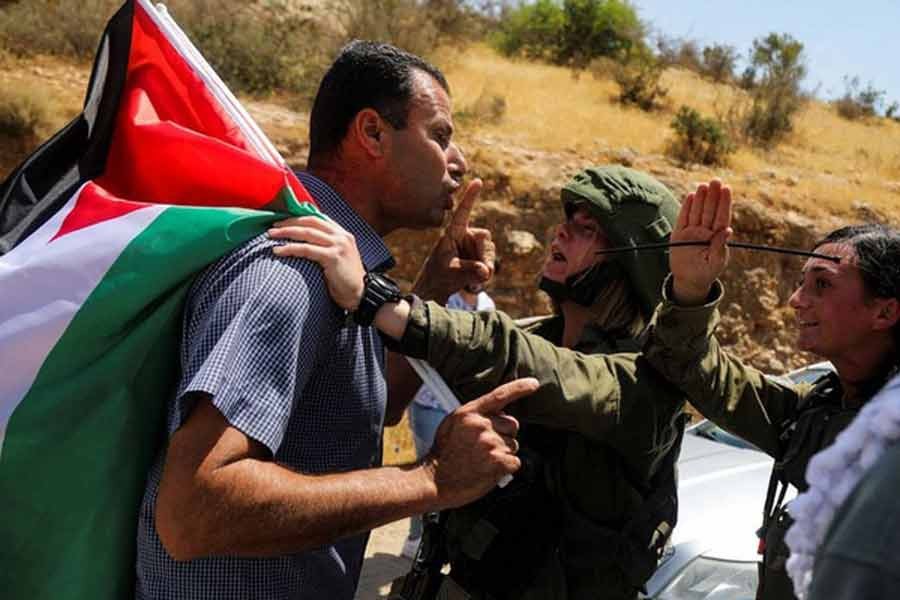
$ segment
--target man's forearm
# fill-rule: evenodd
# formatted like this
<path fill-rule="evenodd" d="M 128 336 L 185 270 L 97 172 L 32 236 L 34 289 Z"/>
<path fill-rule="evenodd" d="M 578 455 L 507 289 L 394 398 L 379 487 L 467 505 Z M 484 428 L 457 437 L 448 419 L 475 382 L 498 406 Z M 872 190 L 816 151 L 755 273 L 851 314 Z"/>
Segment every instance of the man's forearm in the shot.
<path fill-rule="evenodd" d="M 195 492 L 178 503 L 157 510 L 157 525 L 160 536 L 169 553 L 179 561 L 214 555 L 269 556 L 288 554 L 310 549 L 363 532 L 401 518 L 439 508 L 436 489 L 424 466 L 414 465 L 369 469 L 338 474 L 316 475 L 300 474 L 276 463 L 263 460 L 243 459 L 218 469 L 201 484 L 191 483 Z M 178 480 L 169 480 L 165 485 L 179 485 Z M 161 486 L 160 496 L 168 491 Z"/>
<path fill-rule="evenodd" d="M 155 527 L 165 548 L 176 561 L 215 555 L 263 556 L 295 553 L 362 532 L 400 518 L 469 503 L 491 489 L 498 479 L 521 468 L 511 440 L 518 430 L 515 421 L 498 418 L 507 404 L 533 392 L 537 384 L 532 380 L 519 380 L 498 388 L 449 415 L 437 430 L 435 449 L 420 465 L 375 468 L 321 475 L 299 473 L 273 462 L 268 448 L 231 425 L 205 395 L 200 397 L 188 418 L 170 439 L 156 502 Z"/>
<path fill-rule="evenodd" d="M 396 303 L 387 303 L 380 307 L 376 315 L 374 322 L 375 326 L 383 333 L 396 340 L 400 340 L 402 338 L 408 322 L 411 306 L 406 300 L 402 300 Z"/>

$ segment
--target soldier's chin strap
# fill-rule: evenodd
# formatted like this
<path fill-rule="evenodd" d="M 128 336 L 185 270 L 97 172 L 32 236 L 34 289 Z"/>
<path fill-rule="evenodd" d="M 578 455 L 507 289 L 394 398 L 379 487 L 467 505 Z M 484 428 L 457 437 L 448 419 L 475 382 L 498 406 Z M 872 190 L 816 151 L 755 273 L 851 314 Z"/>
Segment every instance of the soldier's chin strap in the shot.
<path fill-rule="evenodd" d="M 797 249 L 730 241 L 726 244 L 732 248 L 746 249 L 817 258 L 839 263 L 841 258 L 837 256 L 828 255 Z M 608 248 L 596 251 L 597 255 L 621 253 L 635 251 L 653 250 L 684 246 L 709 246 L 709 241 L 689 241 L 667 242 L 646 244 Z"/>
<path fill-rule="evenodd" d="M 593 305 L 600 291 L 609 280 L 618 274 L 612 271 L 622 268 L 615 261 L 605 261 L 593 265 L 586 269 L 567 278 L 564 284 L 541 276 L 538 287 L 557 302 L 570 300 L 584 307 L 589 307 Z"/>

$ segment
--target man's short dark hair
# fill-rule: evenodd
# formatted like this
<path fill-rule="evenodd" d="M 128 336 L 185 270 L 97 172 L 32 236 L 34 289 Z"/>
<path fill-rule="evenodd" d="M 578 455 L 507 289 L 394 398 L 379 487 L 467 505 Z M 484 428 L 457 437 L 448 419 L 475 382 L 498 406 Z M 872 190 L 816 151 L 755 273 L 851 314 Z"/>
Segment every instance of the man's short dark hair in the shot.
<path fill-rule="evenodd" d="M 355 40 L 344 46 L 320 84 L 310 116 L 310 164 L 317 160 L 330 158 L 335 155 L 352 120 L 361 109 L 373 108 L 396 129 L 406 128 L 410 99 L 413 93 L 414 69 L 432 76 L 449 94 L 449 86 L 441 71 L 421 58 L 388 44 L 369 41 Z"/>

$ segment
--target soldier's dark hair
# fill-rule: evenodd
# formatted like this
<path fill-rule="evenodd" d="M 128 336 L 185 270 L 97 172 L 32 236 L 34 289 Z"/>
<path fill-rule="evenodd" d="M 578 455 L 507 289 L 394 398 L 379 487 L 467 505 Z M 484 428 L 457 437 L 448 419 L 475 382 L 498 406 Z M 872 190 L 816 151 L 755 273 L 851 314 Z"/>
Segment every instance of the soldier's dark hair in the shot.
<path fill-rule="evenodd" d="M 864 224 L 843 227 L 831 232 L 816 244 L 816 248 L 829 243 L 844 243 L 853 247 L 857 258 L 856 266 L 860 271 L 866 291 L 870 297 L 900 299 L 900 231 L 882 224 Z M 900 322 L 893 329 L 895 343 L 900 351 Z"/>
<path fill-rule="evenodd" d="M 449 86 L 441 71 L 421 58 L 388 44 L 370 41 L 356 40 L 344 46 L 320 83 L 310 115 L 310 166 L 335 156 L 352 120 L 361 109 L 372 108 L 396 129 L 404 129 L 407 125 L 409 102 L 413 92 L 414 72 L 418 70 L 431 76 L 449 95 Z"/>

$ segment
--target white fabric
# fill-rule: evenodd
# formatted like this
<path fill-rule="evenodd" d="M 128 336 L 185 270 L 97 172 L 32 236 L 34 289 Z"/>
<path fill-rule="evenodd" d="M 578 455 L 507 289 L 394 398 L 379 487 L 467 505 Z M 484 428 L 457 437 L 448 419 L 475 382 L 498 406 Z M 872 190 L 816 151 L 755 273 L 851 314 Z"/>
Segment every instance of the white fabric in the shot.
<path fill-rule="evenodd" d="M 418 373 L 425 383 L 417 392 L 412 401 L 420 406 L 438 409 L 448 414 L 458 407 L 459 403 L 442 380 L 438 383 L 417 369 Z M 448 299 L 446 306 L 451 309 L 470 311 L 487 311 L 495 309 L 495 303 L 486 292 L 482 291 L 477 295 L 475 305 L 468 304 L 459 293 L 452 294 Z M 440 378 L 438 374 L 434 373 L 434 377 Z M 416 369 L 416 363 L 412 364 Z M 430 370 L 429 366 L 426 370 Z"/>
<path fill-rule="evenodd" d="M 495 303 L 487 293 L 483 291 L 476 296 L 476 301 L 474 306 L 467 303 L 460 293 L 453 293 L 448 299 L 446 307 L 452 309 L 471 311 L 488 311 L 495 310 Z"/>
<path fill-rule="evenodd" d="M 792 579 L 796 595 L 801 600 L 805 599 L 811 581 L 816 552 L 823 541 L 836 511 L 855 488 L 864 474 L 890 446 L 900 440 L 900 374 L 892 379 L 870 400 L 853 421 L 836 439 L 834 444 L 814 456 L 807 467 L 806 478 L 810 487 L 790 504 L 789 511 L 795 522 L 786 534 L 786 541 L 790 549 L 790 557 L 787 562 L 787 569 Z"/>
<path fill-rule="evenodd" d="M 51 219 L 0 259 L 0 349 L 0 435 L 0 453 L 3 438 L 9 419 L 32 385 L 47 356 L 57 343 L 88 296 L 97 286 L 124 248 L 164 210 L 166 206 L 150 206 L 67 234 L 57 239 L 53 239 L 80 196 L 83 186 Z"/>

